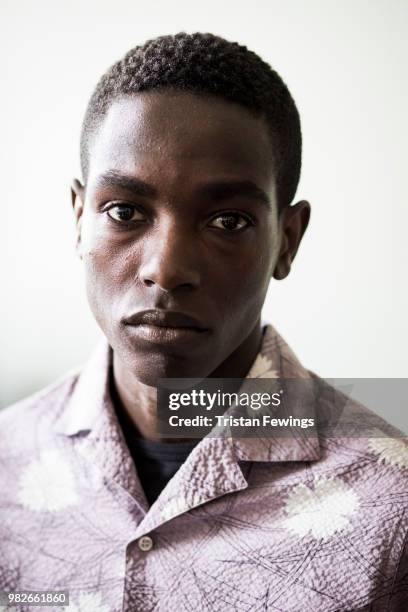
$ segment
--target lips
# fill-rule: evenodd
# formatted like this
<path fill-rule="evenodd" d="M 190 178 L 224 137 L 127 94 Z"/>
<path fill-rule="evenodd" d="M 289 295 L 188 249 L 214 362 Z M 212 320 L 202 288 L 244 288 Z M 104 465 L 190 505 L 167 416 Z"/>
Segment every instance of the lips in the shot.
<path fill-rule="evenodd" d="M 178 329 L 189 329 L 193 331 L 202 332 L 208 331 L 208 329 L 197 319 L 185 313 L 175 311 L 156 309 L 152 309 L 135 313 L 124 320 L 124 324 L 132 326 L 147 326 L 145 325 L 156 327 Z"/>
<path fill-rule="evenodd" d="M 140 349 L 167 351 L 187 351 L 196 350 L 207 337 L 209 330 L 197 319 L 185 313 L 174 311 L 158 309 L 152 309 L 139 312 L 134 314 L 123 320 L 127 332 L 132 343 Z"/>

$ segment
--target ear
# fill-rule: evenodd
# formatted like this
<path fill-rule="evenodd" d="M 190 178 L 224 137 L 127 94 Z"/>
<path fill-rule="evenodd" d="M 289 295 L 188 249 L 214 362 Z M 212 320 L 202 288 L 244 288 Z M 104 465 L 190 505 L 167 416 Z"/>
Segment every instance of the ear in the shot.
<path fill-rule="evenodd" d="M 76 243 L 76 250 L 81 260 L 82 259 L 81 242 L 81 230 L 82 218 L 84 203 L 85 188 L 78 179 L 73 179 L 71 186 L 71 196 L 72 206 L 74 211 L 76 227 L 77 238 Z"/>
<path fill-rule="evenodd" d="M 290 272 L 292 262 L 294 259 L 303 236 L 309 223 L 311 208 L 309 202 L 305 201 L 299 201 L 296 205 L 286 207 L 281 211 L 279 220 L 281 240 L 280 252 L 273 273 L 273 277 L 278 280 L 284 279 Z"/>

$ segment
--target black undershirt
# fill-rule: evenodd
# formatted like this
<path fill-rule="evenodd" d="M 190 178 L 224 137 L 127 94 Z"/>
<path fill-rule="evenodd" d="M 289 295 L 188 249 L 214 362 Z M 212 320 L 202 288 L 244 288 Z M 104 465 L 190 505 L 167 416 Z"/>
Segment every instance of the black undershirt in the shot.
<path fill-rule="evenodd" d="M 127 446 L 135 464 L 138 476 L 150 506 L 155 501 L 166 484 L 175 474 L 200 440 L 181 442 L 170 442 L 152 441 L 141 438 L 139 432 L 126 412 L 117 394 L 113 381 L 112 371 L 111 369 L 110 382 L 110 392 L 113 403 Z"/>

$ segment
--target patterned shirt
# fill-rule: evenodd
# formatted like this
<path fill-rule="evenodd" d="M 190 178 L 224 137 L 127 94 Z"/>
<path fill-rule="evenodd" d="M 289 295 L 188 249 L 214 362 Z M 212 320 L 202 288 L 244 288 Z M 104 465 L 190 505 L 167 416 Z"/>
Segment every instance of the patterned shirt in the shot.
<path fill-rule="evenodd" d="M 314 407 L 315 435 L 263 439 L 204 436 L 150 507 L 147 501 L 117 419 L 109 392 L 108 373 L 112 363 L 112 349 L 104 339 L 83 368 L 73 371 L 41 391 L 0 412 L 0 590 L 69 590 L 71 612 L 251 612 L 272 611 L 295 612 L 408 612 L 408 447 L 405 438 L 385 434 L 389 425 L 350 399 L 347 410 L 360 421 L 374 422 L 378 436 L 346 437 L 327 435 L 321 424 L 342 394 L 303 367 L 272 325 L 266 327 L 260 352 L 246 377 L 314 380 L 321 389 Z M 62 607 L 39 607 L 35 610 L 58 610 Z M 33 610 L 21 604 L 18 610 Z"/>

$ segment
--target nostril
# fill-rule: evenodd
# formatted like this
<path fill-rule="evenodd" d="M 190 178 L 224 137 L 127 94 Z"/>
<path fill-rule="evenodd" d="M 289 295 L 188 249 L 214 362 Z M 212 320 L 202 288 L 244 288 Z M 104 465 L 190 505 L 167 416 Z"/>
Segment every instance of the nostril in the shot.
<path fill-rule="evenodd" d="M 162 267 L 151 260 L 146 268 L 139 269 L 138 279 L 146 287 L 150 288 L 156 286 L 166 291 L 171 291 L 182 288 L 185 290 L 198 287 L 199 283 L 199 271 L 189 268 L 187 269 L 182 266 L 169 263 Z"/>

